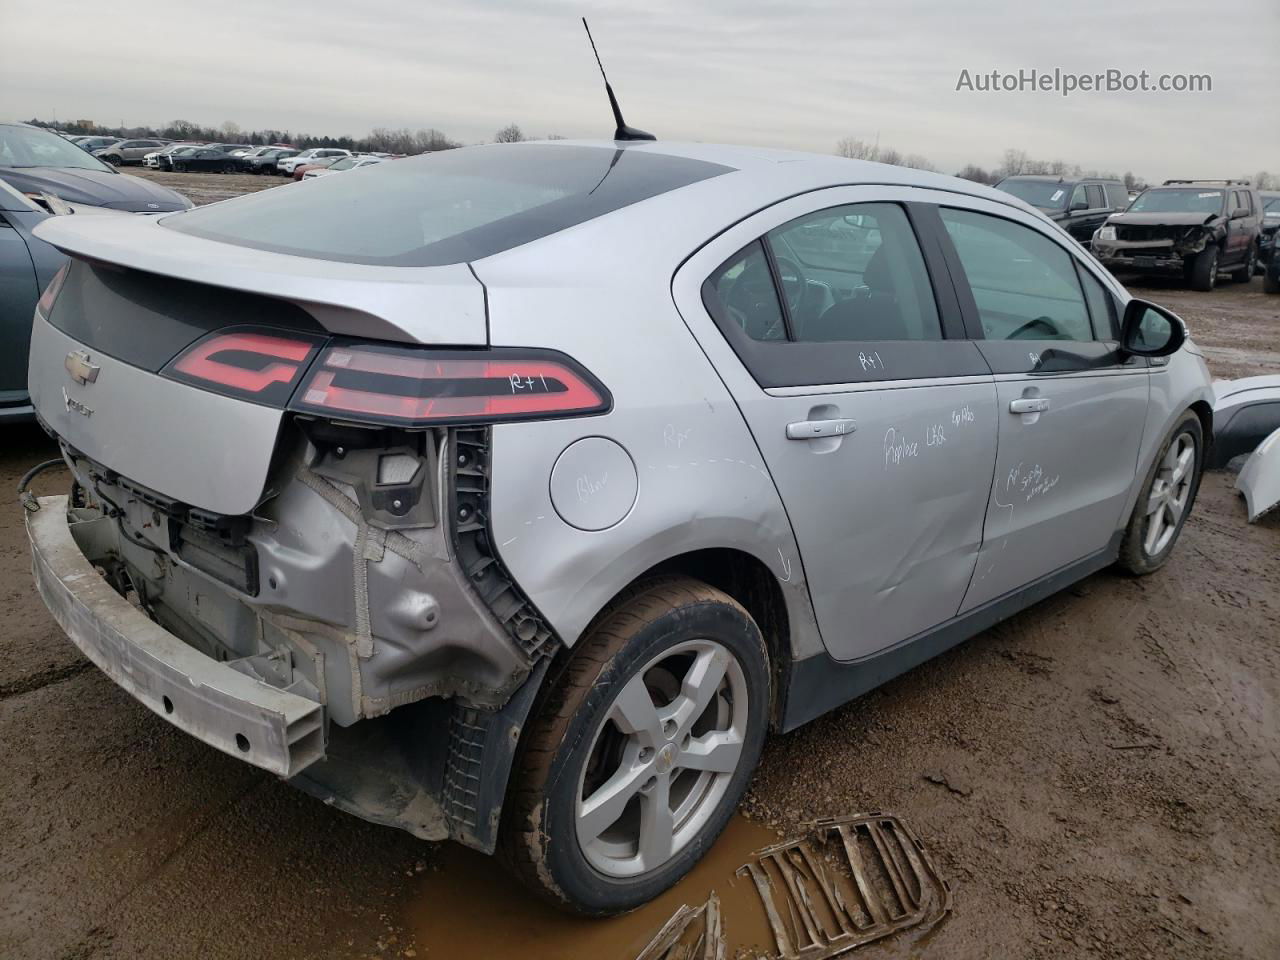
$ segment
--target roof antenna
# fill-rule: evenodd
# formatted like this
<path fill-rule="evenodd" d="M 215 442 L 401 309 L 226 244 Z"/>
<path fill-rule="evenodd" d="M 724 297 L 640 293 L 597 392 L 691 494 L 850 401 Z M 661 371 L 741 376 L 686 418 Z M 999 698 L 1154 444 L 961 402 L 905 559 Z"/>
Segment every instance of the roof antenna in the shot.
<path fill-rule="evenodd" d="M 624 121 L 621 111 L 614 93 L 609 83 L 588 26 L 586 18 L 582 17 L 582 21 L 602 76 L 615 120 L 616 128 L 613 139 L 617 141 L 652 141 L 657 139 L 653 134 L 627 126 Z"/>

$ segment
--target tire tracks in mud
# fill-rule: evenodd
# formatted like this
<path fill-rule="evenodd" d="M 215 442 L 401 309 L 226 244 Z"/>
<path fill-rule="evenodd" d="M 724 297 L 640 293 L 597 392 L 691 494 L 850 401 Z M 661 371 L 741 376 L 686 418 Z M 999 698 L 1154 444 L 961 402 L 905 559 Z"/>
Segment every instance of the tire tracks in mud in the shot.
<path fill-rule="evenodd" d="M 0 702 L 9 699 L 39 690 L 51 685 L 61 683 L 73 678 L 94 667 L 93 663 L 86 659 L 74 663 L 48 668 L 15 680 L 0 684 Z"/>

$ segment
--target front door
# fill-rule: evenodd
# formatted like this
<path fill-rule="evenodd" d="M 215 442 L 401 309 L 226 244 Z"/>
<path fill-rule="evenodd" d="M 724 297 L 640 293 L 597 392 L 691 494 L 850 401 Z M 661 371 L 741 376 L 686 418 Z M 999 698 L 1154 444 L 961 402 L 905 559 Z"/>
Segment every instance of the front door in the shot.
<path fill-rule="evenodd" d="M 784 202 L 734 228 L 685 266 L 703 282 L 699 304 L 688 283 L 676 285 L 677 302 L 687 317 L 700 310 L 716 324 L 693 325 L 736 398 L 789 515 L 823 639 L 832 656 L 846 661 L 866 657 L 954 617 L 973 573 L 996 450 L 995 384 L 975 344 L 968 342 L 936 237 L 923 223 L 935 213 L 910 201 L 934 195 L 901 188 L 838 188 Z"/>
<path fill-rule="evenodd" d="M 980 338 L 976 342 L 995 375 L 999 429 L 998 452 L 979 561 L 962 609 L 968 611 L 1106 548 L 1123 522 L 1122 511 L 1133 483 L 1147 408 L 1149 383 L 1146 364 L 1117 354 L 1114 300 L 1101 281 L 1062 244 L 1034 228 L 997 215 L 944 207 L 940 212 L 957 266 L 961 300 Z"/>

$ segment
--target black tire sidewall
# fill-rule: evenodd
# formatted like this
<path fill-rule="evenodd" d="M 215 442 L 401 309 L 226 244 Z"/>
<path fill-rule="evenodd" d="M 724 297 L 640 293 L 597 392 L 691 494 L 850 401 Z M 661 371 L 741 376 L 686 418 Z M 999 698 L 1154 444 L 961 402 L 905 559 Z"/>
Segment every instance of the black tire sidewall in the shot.
<path fill-rule="evenodd" d="M 599 672 L 592 688 L 571 720 L 561 746 L 552 761 L 540 826 L 547 840 L 546 866 L 557 889 L 576 911 L 591 914 L 615 913 L 642 905 L 674 884 L 697 863 L 728 823 L 754 771 L 767 733 L 770 692 L 768 664 L 762 637 L 754 622 L 734 604 L 702 602 L 677 608 L 642 628 Z M 587 861 L 578 844 L 575 821 L 576 794 L 597 726 L 620 688 L 644 665 L 664 650 L 696 637 L 717 640 L 739 661 L 746 679 L 750 704 L 746 735 L 741 759 L 719 808 L 699 834 L 662 867 L 640 877 L 619 879 L 600 874 Z"/>
<path fill-rule="evenodd" d="M 1193 261 L 1189 279 L 1193 288 L 1202 292 L 1211 292 L 1216 285 L 1216 278 L 1217 270 L 1220 260 L 1220 254 L 1216 246 L 1212 246 L 1199 253 Z"/>
<path fill-rule="evenodd" d="M 1133 574 L 1143 575 L 1153 572 L 1166 564 L 1177 544 L 1197 497 L 1206 456 L 1203 428 L 1198 416 L 1188 411 L 1173 428 L 1159 448 L 1136 502 L 1121 550 L 1121 566 Z M 1178 522 L 1177 530 L 1167 546 L 1154 557 L 1146 554 L 1143 545 L 1146 523 L 1145 506 L 1165 455 L 1176 440 L 1182 433 L 1190 433 L 1196 445 L 1196 462 L 1186 506 Z"/>

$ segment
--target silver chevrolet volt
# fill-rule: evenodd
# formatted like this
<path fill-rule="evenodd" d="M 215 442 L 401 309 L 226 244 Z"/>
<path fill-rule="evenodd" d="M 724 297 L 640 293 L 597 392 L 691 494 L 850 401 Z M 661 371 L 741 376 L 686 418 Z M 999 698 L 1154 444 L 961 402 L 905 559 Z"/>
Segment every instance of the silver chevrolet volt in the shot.
<path fill-rule="evenodd" d="M 38 304 L 28 370 L 34 406 L 75 478 L 66 496 L 25 499 L 37 587 L 55 617 L 82 652 L 144 705 L 187 733 L 360 817 L 499 855 L 524 882 L 560 907 L 597 916 L 633 908 L 677 882 L 718 837 L 747 786 L 768 731 L 790 731 L 1093 572 L 1112 566 L 1143 575 L 1166 563 L 1194 500 L 1212 431 L 1209 372 L 1179 318 L 1131 296 L 1070 237 L 1013 196 L 947 176 L 830 157 L 696 144 L 564 141 L 481 146 L 414 158 L 160 218 L 50 218 L 36 233 L 72 258 Z"/>

